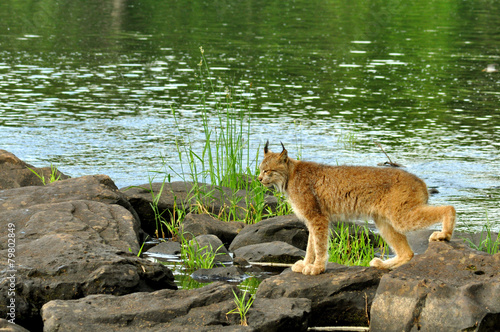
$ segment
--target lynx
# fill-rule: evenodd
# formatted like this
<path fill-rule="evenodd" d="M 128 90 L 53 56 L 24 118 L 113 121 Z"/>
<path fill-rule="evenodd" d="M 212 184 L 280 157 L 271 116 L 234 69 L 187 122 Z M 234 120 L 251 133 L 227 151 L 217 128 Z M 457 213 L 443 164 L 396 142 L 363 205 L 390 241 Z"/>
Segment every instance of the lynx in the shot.
<path fill-rule="evenodd" d="M 338 221 L 360 217 L 373 219 L 381 235 L 395 252 L 396 256 L 385 261 L 374 257 L 369 264 L 373 267 L 387 269 L 395 268 L 411 260 L 414 254 L 407 241 L 405 233 L 423 228 L 439 222 L 443 224 L 442 231 L 437 231 L 431 234 L 429 241 L 449 241 L 452 235 L 455 223 L 456 213 L 452 206 L 427 206 L 428 191 L 425 183 L 414 175 L 398 168 L 390 168 L 355 166 L 330 166 L 312 162 L 300 161 L 289 158 L 283 143 L 281 153 L 274 153 L 269 150 L 267 141 L 264 148 L 264 158 L 260 166 L 259 181 L 266 187 L 272 187 L 285 194 L 295 213 L 307 226 L 309 234 L 305 258 L 292 265 L 292 270 L 307 275 L 316 275 L 325 271 L 328 258 L 329 221 Z"/>

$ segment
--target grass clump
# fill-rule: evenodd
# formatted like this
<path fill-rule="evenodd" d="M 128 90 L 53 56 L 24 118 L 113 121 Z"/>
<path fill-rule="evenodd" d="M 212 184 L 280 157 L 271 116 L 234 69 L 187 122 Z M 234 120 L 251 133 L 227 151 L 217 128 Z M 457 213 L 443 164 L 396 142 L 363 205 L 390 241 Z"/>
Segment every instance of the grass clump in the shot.
<path fill-rule="evenodd" d="M 48 178 L 48 183 L 46 177 L 42 174 L 37 173 L 34 169 L 28 167 L 29 170 L 33 173 L 42 181 L 43 185 L 47 185 L 46 184 L 55 182 L 59 180 L 61 176 L 61 175 L 60 171 L 59 173 L 57 167 L 53 166 L 51 162 L 50 168 L 51 170 L 51 172 Z"/>
<path fill-rule="evenodd" d="M 215 259 L 217 255 L 222 255 L 222 253 L 218 253 L 218 251 L 223 245 L 216 249 L 215 249 L 208 245 L 203 247 L 201 247 L 195 238 L 188 240 L 181 234 L 181 257 L 186 267 L 189 271 L 194 271 L 200 269 L 210 269 L 214 267 L 215 263 Z"/>
<path fill-rule="evenodd" d="M 492 255 L 496 254 L 496 253 L 500 252 L 500 233 L 495 236 L 492 230 L 492 226 L 487 217 L 487 222 L 484 224 L 480 233 L 480 237 L 477 245 L 472 239 L 463 237 L 462 238 L 471 248 L 480 251 L 486 252 Z"/>
<path fill-rule="evenodd" d="M 382 257 L 388 253 L 388 246 L 381 237 L 375 242 L 370 239 L 370 233 L 369 228 L 355 225 L 351 227 L 346 226 L 344 223 L 338 223 L 335 228 L 330 230 L 331 235 L 329 239 L 329 261 L 345 265 L 350 265 L 369 266 L 369 262 L 376 256 Z"/>
<path fill-rule="evenodd" d="M 255 299 L 254 295 L 250 294 L 247 297 L 248 289 L 244 289 L 246 290 L 242 291 L 240 297 L 233 289 L 234 299 L 234 303 L 236 304 L 236 308 L 228 312 L 226 315 L 233 314 L 240 314 L 240 324 L 243 326 L 248 326 L 247 320 L 246 316 Z"/>

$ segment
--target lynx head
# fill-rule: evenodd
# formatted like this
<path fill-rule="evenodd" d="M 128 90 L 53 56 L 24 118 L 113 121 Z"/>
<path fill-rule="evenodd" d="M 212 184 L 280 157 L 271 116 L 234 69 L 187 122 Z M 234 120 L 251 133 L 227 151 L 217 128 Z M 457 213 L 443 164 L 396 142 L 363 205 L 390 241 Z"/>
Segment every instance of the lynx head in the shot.
<path fill-rule="evenodd" d="M 288 158 L 287 151 L 282 143 L 281 144 L 283 149 L 281 153 L 273 153 L 268 149 L 269 141 L 267 141 L 264 147 L 264 158 L 260 166 L 260 173 L 258 179 L 264 186 L 269 187 L 273 187 L 277 190 L 281 192 L 285 191 L 288 179 L 288 169 L 289 171 L 288 162 Z"/>

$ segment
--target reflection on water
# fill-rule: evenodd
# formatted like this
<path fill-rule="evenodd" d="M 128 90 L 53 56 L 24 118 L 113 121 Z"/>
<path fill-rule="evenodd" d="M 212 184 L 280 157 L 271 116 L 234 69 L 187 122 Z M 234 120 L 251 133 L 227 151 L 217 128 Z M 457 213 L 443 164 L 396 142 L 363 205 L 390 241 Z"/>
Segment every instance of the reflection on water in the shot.
<path fill-rule="evenodd" d="M 120 187 L 148 182 L 148 173 L 161 169 L 160 154 L 175 169 L 179 170 L 174 143 L 180 132 L 172 119 L 172 108 L 179 114 L 182 134 L 189 133 L 201 148 L 204 138 L 199 112 L 205 96 L 210 104 L 217 98 L 231 97 L 232 107 L 244 113 L 251 123 L 250 143 L 257 149 L 267 138 L 277 147 L 281 140 L 292 154 L 300 152 L 303 159 L 336 164 L 359 164 L 374 165 L 387 159 L 374 142 L 380 142 L 393 161 L 402 164 L 441 192 L 430 199 L 433 204 L 454 204 L 459 212 L 459 229 L 471 224 L 478 228 L 488 219 L 499 227 L 498 195 L 500 191 L 499 129 L 500 73 L 482 71 L 488 64 L 500 62 L 498 21 L 500 4 L 484 1 L 436 3 L 422 0 L 410 3 L 402 1 L 367 2 L 307 1 L 270 3 L 263 1 L 209 4 L 193 0 L 188 7 L 177 1 L 90 1 L 48 0 L 30 7 L 17 0 L 4 0 L 0 5 L 0 147 L 37 166 L 55 165 L 71 176 L 99 173 L 109 174 Z M 204 46 L 216 91 L 200 81 L 200 46 Z"/>

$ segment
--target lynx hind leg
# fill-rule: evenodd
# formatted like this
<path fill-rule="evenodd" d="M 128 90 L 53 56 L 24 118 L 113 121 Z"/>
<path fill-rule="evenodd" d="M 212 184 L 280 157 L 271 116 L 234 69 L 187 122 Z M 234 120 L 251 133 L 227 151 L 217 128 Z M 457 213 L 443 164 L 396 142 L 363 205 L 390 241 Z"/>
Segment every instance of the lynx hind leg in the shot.
<path fill-rule="evenodd" d="M 453 206 L 435 206 L 423 205 L 413 209 L 405 218 L 400 218 L 405 220 L 405 224 L 398 225 L 400 230 L 404 232 L 425 228 L 437 223 L 442 222 L 442 230 L 432 233 L 428 241 L 448 241 L 451 239 L 455 225 L 456 217 L 456 212 Z"/>
<path fill-rule="evenodd" d="M 376 225 L 381 235 L 386 242 L 395 250 L 396 256 L 390 259 L 384 261 L 378 258 L 375 258 L 370 261 L 370 266 L 378 268 L 388 269 L 392 269 L 402 265 L 407 262 L 411 260 L 414 254 L 411 248 L 408 243 L 407 239 L 405 235 L 398 232 L 393 227 L 388 220 L 376 219 L 375 220 Z"/>

